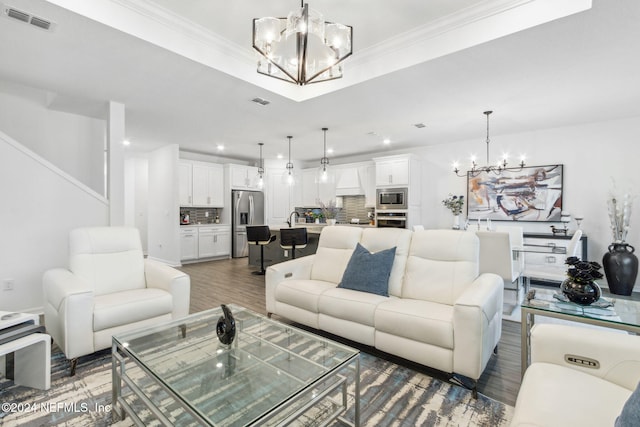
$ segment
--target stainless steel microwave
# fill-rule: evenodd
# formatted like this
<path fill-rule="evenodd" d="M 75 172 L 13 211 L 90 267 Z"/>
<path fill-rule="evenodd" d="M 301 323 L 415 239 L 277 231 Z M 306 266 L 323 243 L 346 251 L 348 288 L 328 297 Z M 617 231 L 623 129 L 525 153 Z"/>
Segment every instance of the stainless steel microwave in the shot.
<path fill-rule="evenodd" d="M 384 188 L 382 189 L 377 189 L 376 208 L 380 210 L 389 209 L 407 209 L 408 207 L 407 199 L 408 193 L 408 188 Z"/>

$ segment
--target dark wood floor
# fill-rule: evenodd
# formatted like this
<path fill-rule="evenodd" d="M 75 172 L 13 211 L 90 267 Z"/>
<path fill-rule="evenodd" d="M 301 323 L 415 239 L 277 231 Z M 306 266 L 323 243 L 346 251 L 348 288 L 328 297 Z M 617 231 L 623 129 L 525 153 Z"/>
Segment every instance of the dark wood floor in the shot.
<path fill-rule="evenodd" d="M 216 307 L 222 304 L 236 303 L 259 313 L 266 314 L 265 302 L 264 277 L 250 274 L 254 269 L 248 266 L 248 258 L 237 258 L 237 259 L 214 261 L 185 265 L 180 269 L 191 276 L 191 297 L 190 312 L 194 313 Z M 520 324 L 503 320 L 503 330 L 497 356 L 493 356 L 478 383 L 478 391 L 487 396 L 513 406 L 520 386 Z M 378 352 L 370 347 L 350 342 L 346 342 L 352 346 L 426 373 L 438 377 L 438 373 L 411 362 Z"/>

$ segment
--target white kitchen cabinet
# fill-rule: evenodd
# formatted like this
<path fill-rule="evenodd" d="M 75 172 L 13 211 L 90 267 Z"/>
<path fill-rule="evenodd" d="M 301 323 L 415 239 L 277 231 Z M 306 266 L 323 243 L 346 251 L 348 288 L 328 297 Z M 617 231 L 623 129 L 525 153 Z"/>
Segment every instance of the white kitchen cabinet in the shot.
<path fill-rule="evenodd" d="M 194 162 L 192 167 L 193 183 L 192 187 L 193 197 L 192 196 L 193 206 L 204 207 L 215 207 L 220 208 L 224 207 L 223 186 L 223 167 L 220 165 Z"/>
<path fill-rule="evenodd" d="M 296 206 L 303 207 L 319 207 L 319 200 L 327 204 L 336 197 L 335 169 L 330 167 L 327 171 L 327 181 L 322 181 L 319 179 L 318 168 L 303 169 L 301 172 L 301 199 L 296 202 Z"/>
<path fill-rule="evenodd" d="M 200 227 L 199 232 L 199 250 L 198 259 L 223 256 L 229 256 L 231 252 L 231 231 L 230 226 L 222 225 L 223 226 Z"/>
<path fill-rule="evenodd" d="M 372 165 L 359 166 L 359 174 L 361 179 L 361 183 L 364 191 L 365 199 L 365 208 L 374 208 L 376 204 L 375 166 Z"/>
<path fill-rule="evenodd" d="M 179 164 L 179 206 L 192 206 L 193 182 L 193 173 L 192 162 L 180 161 Z"/>
<path fill-rule="evenodd" d="M 181 261 L 189 260 L 193 260 L 198 258 L 198 229 L 195 227 L 184 227 L 180 229 L 180 233 Z"/>
<path fill-rule="evenodd" d="M 383 160 L 377 160 L 375 165 L 376 169 L 375 173 L 377 186 L 392 186 L 402 185 L 406 186 L 409 185 L 409 174 L 410 164 L 408 158 L 393 158 L 395 159 Z"/>
<path fill-rule="evenodd" d="M 241 165 L 229 164 L 231 189 L 260 190 L 258 183 L 258 168 L 256 167 Z"/>

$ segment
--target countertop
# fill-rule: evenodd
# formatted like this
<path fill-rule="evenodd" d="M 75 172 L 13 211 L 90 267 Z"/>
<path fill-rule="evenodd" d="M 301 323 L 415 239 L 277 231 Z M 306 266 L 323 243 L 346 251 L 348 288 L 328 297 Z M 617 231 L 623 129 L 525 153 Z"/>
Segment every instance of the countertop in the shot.
<path fill-rule="evenodd" d="M 292 228 L 307 228 L 307 233 L 312 234 L 320 234 L 323 228 L 329 225 L 323 223 L 319 224 L 313 223 L 296 223 Z M 374 228 L 376 227 L 369 224 L 367 224 L 338 223 L 336 226 L 345 226 L 365 228 Z M 291 228 L 285 222 L 284 224 L 270 224 L 269 227 L 271 231 L 278 231 L 281 229 Z"/>

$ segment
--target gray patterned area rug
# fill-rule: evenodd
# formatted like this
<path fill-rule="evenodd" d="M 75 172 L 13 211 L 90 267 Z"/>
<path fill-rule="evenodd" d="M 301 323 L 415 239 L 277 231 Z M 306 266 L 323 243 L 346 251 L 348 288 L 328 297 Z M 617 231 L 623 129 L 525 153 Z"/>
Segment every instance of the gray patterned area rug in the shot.
<path fill-rule="evenodd" d="M 473 399 L 470 391 L 367 353 L 361 353 L 361 425 L 377 426 L 508 426 L 513 414 L 513 407 L 480 395 L 477 400 Z M 110 349 L 79 359 L 76 377 L 68 377 L 68 366 L 61 351 L 55 345 L 52 350 L 52 367 L 51 390 L 42 391 L 14 385 L 8 380 L 0 377 L 0 426 L 111 426 L 111 360 Z M 128 419 L 112 424 L 119 427 L 133 425 Z M 346 418 L 354 415 L 348 412 Z"/>

